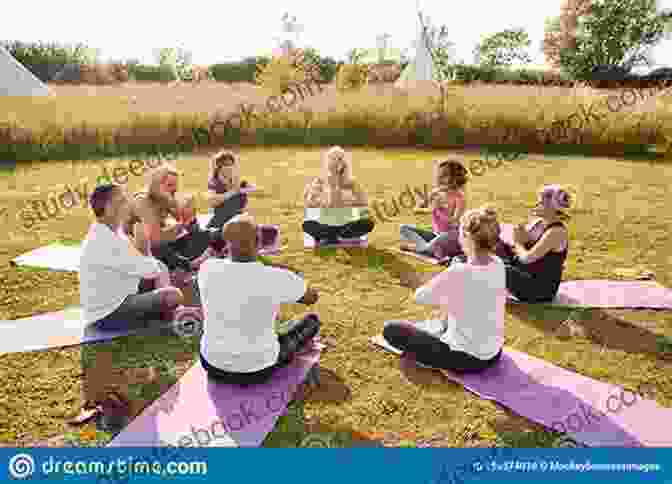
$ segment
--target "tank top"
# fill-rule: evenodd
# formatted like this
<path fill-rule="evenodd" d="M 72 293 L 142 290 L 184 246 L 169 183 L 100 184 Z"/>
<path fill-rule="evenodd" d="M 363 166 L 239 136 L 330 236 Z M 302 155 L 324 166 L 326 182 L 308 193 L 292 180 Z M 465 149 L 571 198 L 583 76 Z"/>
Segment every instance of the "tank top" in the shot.
<path fill-rule="evenodd" d="M 523 265 L 526 271 L 557 289 L 560 284 L 564 267 L 568 252 L 568 242 L 561 252 L 551 251 L 537 261 Z M 536 239 L 525 244 L 525 249 L 529 250 L 540 240 L 544 233 L 553 227 L 564 227 L 563 222 L 554 222 L 543 228 L 540 235 Z"/>
<path fill-rule="evenodd" d="M 455 232 L 459 225 L 451 221 L 451 215 L 457 210 L 464 206 L 464 193 L 457 191 L 447 192 L 449 204 L 451 201 L 454 208 L 434 208 L 432 211 L 432 230 L 436 233 Z"/>

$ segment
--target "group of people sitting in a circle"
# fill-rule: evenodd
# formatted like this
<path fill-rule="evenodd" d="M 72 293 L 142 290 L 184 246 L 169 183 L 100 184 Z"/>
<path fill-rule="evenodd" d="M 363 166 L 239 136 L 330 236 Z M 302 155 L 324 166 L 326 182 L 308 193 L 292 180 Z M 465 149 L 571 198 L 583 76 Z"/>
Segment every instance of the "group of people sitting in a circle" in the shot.
<path fill-rule="evenodd" d="M 183 288 L 168 276 L 175 273 L 198 272 L 192 282 L 204 315 L 200 354 L 202 365 L 211 377 L 223 382 L 245 385 L 266 382 L 277 368 L 287 365 L 320 330 L 320 318 L 313 312 L 289 324 L 289 331 L 278 337 L 274 329 L 280 303 L 314 304 L 319 297 L 296 270 L 277 264 L 264 264 L 258 261 L 258 250 L 279 236 L 276 226 L 258 226 L 247 210 L 247 183 L 241 180 L 238 156 L 227 150 L 213 156 L 207 198 L 214 215 L 205 228 L 198 224 L 193 197 L 178 197 L 178 172 L 168 164 L 153 171 L 147 188 L 130 199 L 123 187 L 113 184 L 98 186 L 89 200 L 96 219 L 84 240 L 80 271 L 81 301 L 87 322 L 106 330 L 160 320 L 169 321 L 184 302 Z M 437 162 L 429 206 L 416 208 L 432 214 L 432 232 L 402 224 L 399 237 L 404 248 L 449 259 L 448 268 L 438 275 L 402 274 L 401 284 L 415 290 L 416 302 L 451 307 L 441 319 L 421 322 L 387 321 L 383 334 L 390 344 L 414 357 L 420 365 L 463 372 L 484 370 L 499 360 L 503 347 L 506 290 L 522 302 L 551 302 L 558 290 L 568 249 L 568 233 L 562 221 L 571 202 L 567 190 L 555 185 L 542 187 L 529 224 L 515 226 L 512 245 L 502 241 L 496 213 L 490 206 L 466 210 L 467 169 L 457 160 Z M 365 189 L 351 176 L 351 163 L 344 149 L 333 147 L 325 156 L 324 173 L 307 184 L 303 195 L 306 208 L 368 207 Z M 361 218 L 337 226 L 310 219 L 303 222 L 303 231 L 318 241 L 330 243 L 370 234 L 375 226 L 364 210 Z"/>

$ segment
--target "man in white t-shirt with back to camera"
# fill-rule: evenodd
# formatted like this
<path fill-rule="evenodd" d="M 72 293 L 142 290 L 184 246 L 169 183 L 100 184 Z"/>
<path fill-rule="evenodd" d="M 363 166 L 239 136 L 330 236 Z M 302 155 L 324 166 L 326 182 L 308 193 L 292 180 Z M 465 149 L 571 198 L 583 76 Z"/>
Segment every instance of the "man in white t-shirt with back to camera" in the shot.
<path fill-rule="evenodd" d="M 239 215 L 224 226 L 224 239 L 229 243 L 231 259 L 211 257 L 200 266 L 198 280 L 204 314 L 204 332 L 201 342 L 201 363 L 210 377 L 220 382 L 242 385 L 259 384 L 267 381 L 277 369 L 287 365 L 319 333 L 320 318 L 314 313 L 307 314 L 300 320 L 289 322 L 290 331 L 280 336 L 276 335 L 275 322 L 280 303 L 291 303 L 314 304 L 318 298 L 316 291 L 307 287 L 302 277 L 286 268 L 266 266 L 257 261 L 258 242 L 256 225 L 249 215 Z"/>

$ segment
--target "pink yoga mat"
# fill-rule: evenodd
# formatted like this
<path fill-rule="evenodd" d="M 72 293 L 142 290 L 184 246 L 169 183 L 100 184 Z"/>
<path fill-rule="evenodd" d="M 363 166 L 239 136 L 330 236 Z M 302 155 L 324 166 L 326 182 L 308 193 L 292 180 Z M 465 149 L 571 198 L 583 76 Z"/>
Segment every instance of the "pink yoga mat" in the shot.
<path fill-rule="evenodd" d="M 549 305 L 568 307 L 601 308 L 650 309 L 672 309 L 672 291 L 653 281 L 620 281 L 598 280 L 582 280 L 578 281 L 570 281 L 561 283 L 559 291 L 554 301 Z M 513 296 L 509 295 L 509 302 L 517 304 L 521 304 Z"/>
<path fill-rule="evenodd" d="M 672 434 L 664 423 L 672 421 L 672 409 L 662 407 L 654 400 L 649 399 L 651 391 L 641 396 L 617 386 L 595 380 L 575 373 L 513 349 L 506 348 L 501 360 L 497 365 L 479 374 L 459 375 L 448 372 L 444 374 L 481 398 L 498 402 L 515 413 L 555 431 L 566 433 L 576 441 L 590 446 L 637 447 L 672 447 Z M 382 335 L 370 339 L 372 343 L 389 351 L 400 353 L 388 344 Z"/>
<path fill-rule="evenodd" d="M 312 367 L 318 363 L 322 346 L 317 343 L 313 349 L 297 357 L 291 365 L 277 371 L 269 383 L 245 388 L 237 386 L 213 383 L 198 362 L 178 382 L 124 429 L 108 446 L 114 447 L 159 446 L 221 447 L 226 446 L 255 447 L 261 445 L 266 437 L 273 429 L 278 418 L 286 412 L 287 406 Z"/>
<path fill-rule="evenodd" d="M 355 248 L 359 247 L 362 248 L 368 246 L 368 238 L 364 237 L 355 239 L 341 239 L 338 244 L 316 244 L 316 243 L 312 236 L 304 233 L 304 248 Z"/>

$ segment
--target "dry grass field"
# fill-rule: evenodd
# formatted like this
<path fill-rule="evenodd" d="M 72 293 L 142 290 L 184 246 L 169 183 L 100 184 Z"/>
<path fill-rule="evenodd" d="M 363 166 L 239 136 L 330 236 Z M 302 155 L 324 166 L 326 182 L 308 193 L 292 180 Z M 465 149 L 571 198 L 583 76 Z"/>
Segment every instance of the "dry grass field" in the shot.
<path fill-rule="evenodd" d="M 271 446 L 295 446 L 307 432 L 340 432 L 352 439 L 376 440 L 392 446 L 411 445 L 426 439 L 439 446 L 550 446 L 555 435 L 493 403 L 478 398 L 432 371 L 401 369 L 398 358 L 371 347 L 367 338 L 381 332 L 384 320 L 427 318 L 431 309 L 414 304 L 411 291 L 399 286 L 399 273 L 409 270 L 435 270 L 386 250 L 397 245 L 399 223 L 429 223 L 429 217 L 405 213 L 375 228 L 369 249 L 312 252 L 303 249 L 300 225 L 303 216 L 300 200 L 304 183 L 320 171 L 321 150 L 292 148 L 241 150 L 244 175 L 264 189 L 249 202 L 259 222 L 280 224 L 285 250 L 276 260 L 303 270 L 308 281 L 322 293 L 316 308 L 323 320 L 323 336 L 329 344 L 320 361 L 327 376 L 324 387 L 294 404 L 265 444 Z M 503 222 L 522 222 L 539 186 L 545 183 L 571 184 L 578 196 L 569 226 L 572 241 L 564 280 L 618 278 L 618 268 L 651 269 L 660 283 L 672 288 L 672 247 L 669 243 L 672 166 L 603 158 L 530 156 L 475 177 L 468 186 L 469 206 L 494 202 Z M 672 406 L 672 319 L 667 312 L 594 310 L 577 313 L 562 309 L 508 308 L 506 319 L 506 345 L 587 376 L 636 390 L 640 384 L 652 384 L 659 404 Z M 22 163 L 14 174 L 0 178 L 0 217 L 10 235 L 0 245 L 0 320 L 22 318 L 79 303 L 77 275 L 15 268 L 9 265 L 11 258 L 58 239 L 82 240 L 92 218 L 88 209 L 76 207 L 26 232 L 17 214 L 32 199 L 44 199 L 62 186 L 86 178 L 92 182 L 101 172 L 100 162 L 49 162 Z M 67 424 L 80 410 L 83 379 L 80 347 L 0 356 L 0 445 L 55 445 L 103 443 L 108 436 L 95 434 L 92 423 L 75 429 Z M 122 338 L 103 346 L 115 359 L 115 376 L 138 401 L 136 413 L 160 394 L 192 365 L 197 342 L 159 336 Z M 161 87 L 140 85 L 128 87 L 56 87 L 57 95 L 78 98 L 88 94 L 101 103 L 101 93 L 137 97 L 136 110 L 173 112 L 182 106 L 192 112 L 266 99 L 250 86 Z M 391 200 L 407 185 L 420 187 L 431 182 L 431 160 L 451 155 L 446 151 L 357 149 L 353 150 L 354 174 L 368 190 L 371 200 Z M 184 156 L 177 163 L 184 174 L 180 189 L 197 194 L 206 188 L 207 153 Z M 483 106 L 512 103 L 511 96 L 489 95 L 485 86 L 472 102 Z M 306 101 L 329 110 L 330 94 Z M 306 310 L 298 305 L 287 305 L 282 316 L 289 317 Z M 140 189 L 145 180 L 131 177 L 128 190 Z M 386 100 L 394 87 L 375 87 Z M 78 117 L 87 115 L 73 107 Z"/>

